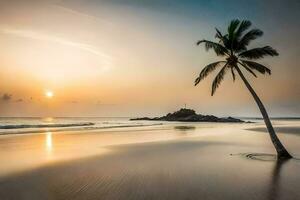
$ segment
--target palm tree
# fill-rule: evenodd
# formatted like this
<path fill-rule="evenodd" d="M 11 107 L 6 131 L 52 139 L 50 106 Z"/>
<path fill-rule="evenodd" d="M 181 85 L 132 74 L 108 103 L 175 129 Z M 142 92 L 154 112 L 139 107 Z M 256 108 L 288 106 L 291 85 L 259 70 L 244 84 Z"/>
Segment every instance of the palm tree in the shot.
<path fill-rule="evenodd" d="M 197 45 L 204 44 L 207 51 L 213 49 L 217 56 L 225 57 L 225 61 L 218 61 L 210 64 L 203 68 L 201 72 L 195 81 L 195 86 L 202 80 L 219 67 L 221 67 L 221 69 L 215 78 L 212 84 L 212 90 L 211 95 L 213 96 L 216 90 L 222 81 L 226 72 L 230 69 L 234 82 L 237 72 L 252 95 L 258 106 L 263 117 L 271 139 L 274 146 L 277 152 L 277 158 L 282 159 L 292 158 L 292 157 L 281 143 L 274 130 L 266 110 L 260 99 L 243 74 L 242 69 L 246 70 L 255 77 L 257 77 L 255 73 L 256 72 L 263 74 L 271 74 L 271 70 L 263 65 L 253 61 L 259 59 L 263 58 L 266 56 L 277 56 L 279 55 L 276 50 L 269 46 L 250 49 L 248 49 L 248 45 L 254 40 L 262 36 L 263 32 L 258 29 L 254 29 L 247 31 L 251 27 L 251 22 L 247 20 L 241 21 L 237 19 L 231 21 L 228 27 L 227 34 L 222 34 L 216 27 L 216 33 L 215 37 L 219 42 L 215 42 L 206 40 L 201 40 L 197 42 Z"/>

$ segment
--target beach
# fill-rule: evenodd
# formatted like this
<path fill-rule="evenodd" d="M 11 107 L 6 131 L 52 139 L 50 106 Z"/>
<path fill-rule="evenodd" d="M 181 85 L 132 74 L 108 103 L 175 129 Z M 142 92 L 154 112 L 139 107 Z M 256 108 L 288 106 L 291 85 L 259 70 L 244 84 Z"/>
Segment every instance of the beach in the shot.
<path fill-rule="evenodd" d="M 23 199 L 33 200 L 52 199 L 167 199 L 247 199 L 251 200 L 280 199 L 291 200 L 300 198 L 299 184 L 300 180 L 300 154 L 300 120 L 273 120 L 274 125 L 281 140 L 295 158 L 284 162 L 276 161 L 275 152 L 268 135 L 265 131 L 263 122 L 259 119 L 256 123 L 195 123 L 179 122 L 156 124 L 147 126 L 119 127 L 91 130 L 46 131 L 39 133 L 14 134 L 0 135 L 0 199 L 6 200 Z"/>

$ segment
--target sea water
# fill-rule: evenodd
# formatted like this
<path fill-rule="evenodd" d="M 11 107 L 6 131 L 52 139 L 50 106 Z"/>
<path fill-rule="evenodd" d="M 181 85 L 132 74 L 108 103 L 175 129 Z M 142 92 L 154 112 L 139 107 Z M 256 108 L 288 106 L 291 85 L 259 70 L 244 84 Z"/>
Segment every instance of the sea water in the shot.
<path fill-rule="evenodd" d="M 130 118 L 122 117 L 107 118 L 103 117 L 57 117 L 25 117 L 21 118 L 9 117 L 0 117 L 0 135 L 7 134 L 37 133 L 41 132 L 50 131 L 55 132 L 53 131 L 82 130 L 90 130 L 97 129 L 114 128 L 129 127 L 148 126 L 161 124 L 160 122 L 148 121 L 131 121 Z"/>

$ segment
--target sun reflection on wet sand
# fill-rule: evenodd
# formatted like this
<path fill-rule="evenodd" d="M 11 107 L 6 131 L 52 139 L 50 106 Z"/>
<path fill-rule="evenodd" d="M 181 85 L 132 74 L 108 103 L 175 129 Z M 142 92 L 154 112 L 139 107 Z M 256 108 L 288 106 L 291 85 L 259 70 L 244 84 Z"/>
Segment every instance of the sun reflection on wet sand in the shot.
<path fill-rule="evenodd" d="M 52 156 L 51 155 L 53 148 L 52 136 L 52 132 L 46 132 L 45 143 L 45 145 L 48 156 Z"/>

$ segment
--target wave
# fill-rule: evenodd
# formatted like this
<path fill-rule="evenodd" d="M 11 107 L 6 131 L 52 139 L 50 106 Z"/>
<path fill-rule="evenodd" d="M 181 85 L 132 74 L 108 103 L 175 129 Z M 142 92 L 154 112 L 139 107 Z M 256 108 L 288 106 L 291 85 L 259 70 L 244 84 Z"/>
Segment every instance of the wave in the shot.
<path fill-rule="evenodd" d="M 87 126 L 89 125 L 83 126 L 65 126 L 57 127 L 47 131 L 56 132 L 75 131 L 85 131 L 102 130 L 120 128 L 128 128 L 147 127 L 163 125 L 163 123 L 156 123 L 154 124 L 142 124 L 136 125 L 138 124 L 132 125 L 126 125 L 108 126 Z M 18 130 L 11 130 L 8 132 L 0 132 L 0 135 L 22 134 L 26 134 L 41 133 L 45 132 L 45 130 L 41 129 L 33 130 L 24 129 L 20 129 Z M 84 124 L 88 124 L 88 123 L 84 123 Z M 90 124 L 94 124 L 92 123 L 90 123 Z"/>
<path fill-rule="evenodd" d="M 92 126 L 96 124 L 92 123 L 88 122 L 90 123 L 78 123 L 60 124 L 28 124 L 10 125 L 0 125 L 0 129 L 17 129 L 34 128 L 58 128 L 69 127 L 88 126 Z"/>

